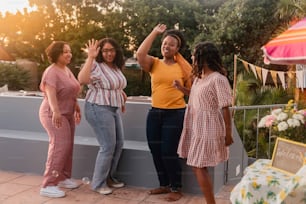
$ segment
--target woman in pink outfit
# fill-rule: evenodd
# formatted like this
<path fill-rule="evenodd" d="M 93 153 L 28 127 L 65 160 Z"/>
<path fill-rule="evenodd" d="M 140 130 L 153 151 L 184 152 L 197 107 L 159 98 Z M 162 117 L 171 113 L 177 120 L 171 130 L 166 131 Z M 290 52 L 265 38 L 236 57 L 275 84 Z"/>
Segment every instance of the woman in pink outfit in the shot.
<path fill-rule="evenodd" d="M 194 81 L 191 90 L 187 109 L 186 110 L 183 129 L 178 149 L 179 156 L 183 158 L 187 158 L 187 165 L 192 166 L 194 172 L 203 194 L 205 195 L 206 203 L 215 204 L 213 189 L 211 181 L 208 172 L 207 167 L 215 166 L 219 163 L 227 160 L 229 156 L 228 146 L 233 143 L 231 127 L 231 116 L 229 108 L 232 100 L 231 92 L 231 88 L 226 77 L 226 70 L 223 68 L 221 58 L 215 45 L 209 42 L 205 42 L 197 44 L 193 56 L 193 71 Z"/>
<path fill-rule="evenodd" d="M 79 124 L 81 117 L 80 110 L 77 99 L 80 89 L 80 85 L 73 74 L 67 66 L 71 62 L 72 55 L 70 47 L 66 42 L 57 41 L 50 44 L 46 50 L 46 53 L 51 64 L 44 72 L 42 78 L 40 86 L 41 91 L 44 92 L 44 98 L 40 107 L 39 113 L 39 117 L 42 125 L 48 134 L 49 138 L 49 148 L 48 153 L 42 186 L 40 190 L 40 195 L 50 197 L 64 197 L 66 193 L 57 187 L 71 188 L 70 189 L 78 187 L 77 183 L 71 180 L 72 162 L 73 146 L 74 142 L 75 124 Z"/>

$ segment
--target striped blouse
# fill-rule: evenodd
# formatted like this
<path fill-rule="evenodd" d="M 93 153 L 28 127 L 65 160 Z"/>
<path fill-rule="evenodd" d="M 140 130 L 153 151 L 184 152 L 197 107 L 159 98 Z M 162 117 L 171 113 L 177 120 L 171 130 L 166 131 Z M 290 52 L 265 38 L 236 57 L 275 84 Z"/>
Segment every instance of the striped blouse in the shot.
<path fill-rule="evenodd" d="M 100 105 L 106 105 L 114 107 L 122 107 L 124 104 L 123 89 L 127 86 L 127 81 L 120 69 L 114 69 L 110 67 L 104 63 L 99 63 L 95 62 L 92 67 L 90 76 L 91 82 L 88 86 L 88 89 L 85 100 L 91 103 L 94 103 Z"/>

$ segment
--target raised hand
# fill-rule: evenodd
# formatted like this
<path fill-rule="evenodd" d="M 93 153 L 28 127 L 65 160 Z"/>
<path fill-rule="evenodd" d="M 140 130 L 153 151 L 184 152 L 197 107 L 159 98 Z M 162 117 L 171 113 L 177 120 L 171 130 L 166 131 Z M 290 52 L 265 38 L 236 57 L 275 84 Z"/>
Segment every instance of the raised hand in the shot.
<path fill-rule="evenodd" d="M 164 24 L 159 24 L 155 26 L 153 30 L 154 31 L 159 34 L 163 33 L 167 28 L 168 27 Z"/>
<path fill-rule="evenodd" d="M 90 40 L 89 40 L 87 44 L 85 44 L 87 52 L 88 52 L 88 58 L 96 58 L 98 54 L 100 49 L 99 45 L 99 41 L 97 40 L 92 39 Z"/>

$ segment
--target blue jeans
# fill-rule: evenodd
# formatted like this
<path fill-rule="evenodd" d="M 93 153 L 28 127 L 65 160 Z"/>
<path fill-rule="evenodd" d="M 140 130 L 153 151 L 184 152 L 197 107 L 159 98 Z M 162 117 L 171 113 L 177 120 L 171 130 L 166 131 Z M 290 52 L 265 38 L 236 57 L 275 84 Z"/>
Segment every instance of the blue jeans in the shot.
<path fill-rule="evenodd" d="M 85 104 L 85 115 L 86 119 L 93 129 L 96 135 L 98 142 L 100 146 L 97 156 L 91 185 L 94 190 L 98 189 L 98 188 L 107 186 L 106 181 L 109 176 L 113 177 L 117 168 L 120 157 L 122 150 L 124 137 L 123 134 L 123 126 L 121 116 L 119 113 L 119 108 L 115 107 L 94 104 L 87 102 Z"/>
<path fill-rule="evenodd" d="M 177 152 L 178 145 L 180 138 L 183 125 L 184 116 L 185 112 L 185 108 L 181 109 L 163 109 L 153 108 L 149 110 L 147 118 L 147 126 L 146 131 L 148 143 L 153 159 L 159 180 L 160 186 L 170 186 L 171 190 L 176 190 L 182 187 L 181 178 L 181 167 Z"/>

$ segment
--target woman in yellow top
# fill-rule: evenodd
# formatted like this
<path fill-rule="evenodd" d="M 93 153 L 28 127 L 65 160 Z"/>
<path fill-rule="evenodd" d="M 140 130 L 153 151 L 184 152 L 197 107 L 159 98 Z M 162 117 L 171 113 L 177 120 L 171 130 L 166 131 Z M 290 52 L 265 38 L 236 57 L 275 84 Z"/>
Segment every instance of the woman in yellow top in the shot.
<path fill-rule="evenodd" d="M 150 191 L 149 194 L 158 194 L 169 193 L 165 200 L 172 201 L 179 200 L 182 196 L 180 190 L 182 186 L 181 177 L 181 168 L 179 159 L 177 153 L 177 149 L 182 129 L 186 104 L 184 99 L 184 95 L 188 95 L 191 84 L 191 66 L 181 55 L 179 51 L 185 44 L 182 34 L 177 30 L 166 30 L 166 25 L 159 23 L 145 39 L 137 50 L 137 59 L 143 70 L 150 73 L 151 78 L 152 96 L 152 107 L 147 115 L 146 130 L 148 143 L 157 173 L 160 185 L 161 186 Z M 164 59 L 159 59 L 148 54 L 153 42 L 158 35 L 164 33 L 162 39 L 161 52 Z"/>

